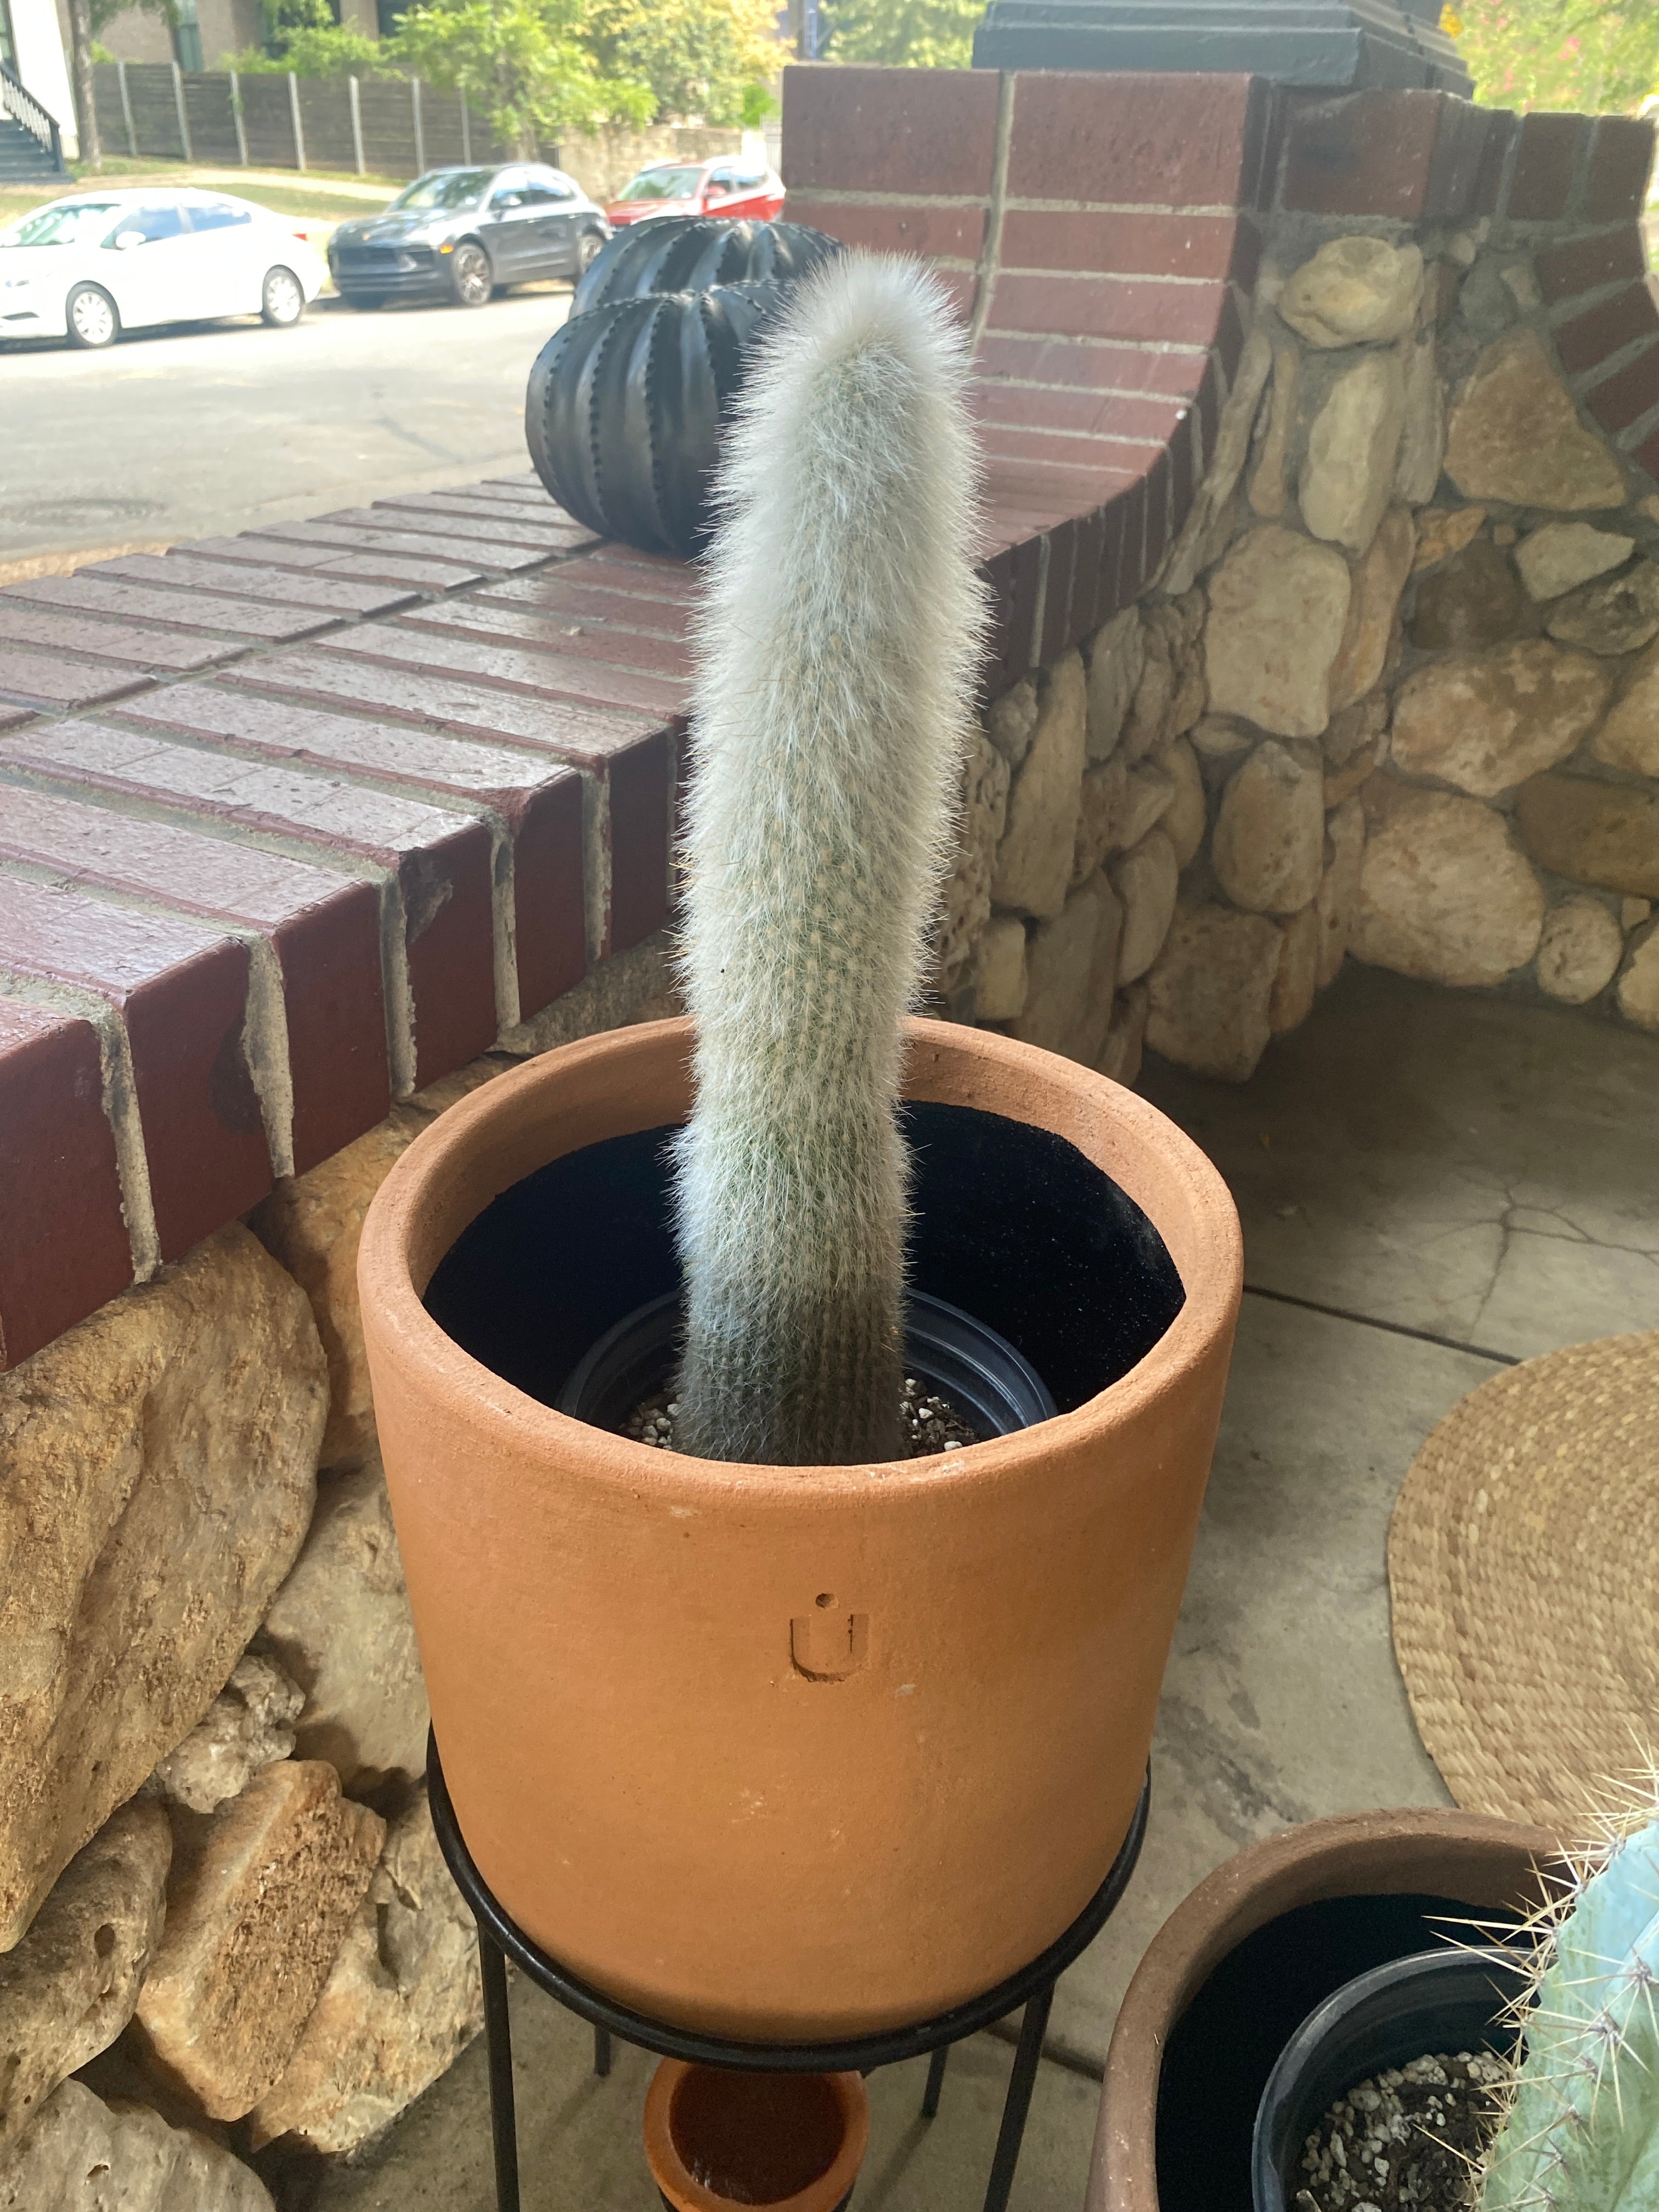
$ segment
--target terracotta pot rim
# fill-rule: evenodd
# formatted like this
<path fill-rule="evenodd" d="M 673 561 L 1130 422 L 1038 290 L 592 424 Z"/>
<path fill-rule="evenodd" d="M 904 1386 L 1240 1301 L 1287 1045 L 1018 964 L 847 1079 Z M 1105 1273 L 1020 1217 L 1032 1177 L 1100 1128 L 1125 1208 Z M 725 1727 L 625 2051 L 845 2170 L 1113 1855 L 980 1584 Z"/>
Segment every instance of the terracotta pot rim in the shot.
<path fill-rule="evenodd" d="M 754 2212 L 833 2212 L 854 2188 L 868 2148 L 870 2122 L 867 2088 L 858 2073 L 838 2072 L 819 2076 L 831 2087 L 842 2111 L 843 2127 L 842 2146 L 830 2166 L 803 2190 L 785 2199 L 769 2200 Z M 643 2118 L 643 2131 L 648 2164 L 659 2191 L 672 2193 L 688 2212 L 729 2212 L 732 2200 L 708 2191 L 686 2168 L 673 2142 L 670 2117 L 674 2093 L 687 2075 L 699 2069 L 691 2062 L 666 2058 L 657 2068 L 648 2088 Z"/>
<path fill-rule="evenodd" d="M 496 1123 L 510 1120 L 524 1091 L 555 1085 L 592 1060 L 615 1056 L 622 1076 L 629 1059 L 653 1052 L 667 1036 L 690 1039 L 690 1023 L 678 1018 L 600 1032 L 543 1054 L 465 1096 L 418 1135 L 393 1164 L 368 1208 L 362 1234 L 358 1279 L 386 1334 L 470 1404 L 477 1422 L 521 1445 L 526 1431 L 556 1441 L 565 1461 L 580 1460 L 586 1478 L 632 1492 L 642 1477 L 685 1496 L 728 1498 L 739 1487 L 750 1506 L 776 1498 L 861 1498 L 872 1483 L 936 1494 L 980 1486 L 1042 1459 L 1054 1443 L 1098 1430 L 1139 1401 L 1178 1388 L 1218 1336 L 1230 1329 L 1243 1279 L 1242 1234 L 1224 1181 L 1199 1146 L 1157 1109 L 1102 1074 L 996 1033 L 915 1017 L 905 1024 L 913 1056 L 924 1045 L 971 1065 L 1013 1060 L 1030 1074 L 1029 1095 L 1059 1090 L 1092 1097 L 1109 1111 L 1132 1150 L 1157 1154 L 1188 1201 L 1204 1264 L 1180 1269 L 1185 1301 L 1168 1329 L 1132 1370 L 1079 1407 L 1032 1426 L 932 1459 L 822 1467 L 720 1462 L 669 1453 L 577 1420 L 532 1398 L 468 1353 L 426 1311 L 422 1292 L 442 1253 L 422 1277 L 413 1250 L 434 1205 L 432 1196 Z M 623 1097 L 617 1135 L 635 1131 L 627 1112 Z M 1050 1125 L 1034 1111 L 1027 1125 L 1047 1129 Z"/>

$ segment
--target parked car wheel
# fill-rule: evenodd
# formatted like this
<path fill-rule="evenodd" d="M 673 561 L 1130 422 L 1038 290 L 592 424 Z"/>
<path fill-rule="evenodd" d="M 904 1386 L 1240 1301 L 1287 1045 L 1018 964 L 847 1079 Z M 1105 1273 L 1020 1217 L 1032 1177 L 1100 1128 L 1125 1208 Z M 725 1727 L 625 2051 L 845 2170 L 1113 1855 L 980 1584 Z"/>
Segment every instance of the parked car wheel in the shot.
<path fill-rule="evenodd" d="M 303 313 L 306 302 L 303 289 L 296 276 L 285 266 L 274 266 L 264 276 L 261 298 L 261 319 L 269 327 L 287 327 L 297 323 Z"/>
<path fill-rule="evenodd" d="M 583 234 L 577 244 L 574 275 L 578 281 L 583 276 L 603 250 L 606 241 L 602 234 L 593 230 Z"/>
<path fill-rule="evenodd" d="M 110 346 L 120 334 L 119 315 L 112 297 L 99 286 L 81 283 L 73 289 L 66 304 L 67 339 L 70 346 L 84 349 L 94 349 Z"/>
<path fill-rule="evenodd" d="M 490 263 L 483 248 L 474 244 L 465 244 L 457 247 L 451 261 L 450 274 L 454 299 L 462 307 L 475 307 L 486 304 L 493 295 L 494 282 Z"/>

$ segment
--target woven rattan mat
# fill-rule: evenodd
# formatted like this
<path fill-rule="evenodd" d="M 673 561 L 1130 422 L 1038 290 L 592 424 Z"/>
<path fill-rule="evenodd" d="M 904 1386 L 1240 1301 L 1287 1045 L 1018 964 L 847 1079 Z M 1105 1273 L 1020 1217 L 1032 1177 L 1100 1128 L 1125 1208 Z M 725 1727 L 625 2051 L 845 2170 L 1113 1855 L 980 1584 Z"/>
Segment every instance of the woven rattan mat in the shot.
<path fill-rule="evenodd" d="M 1595 1340 L 1529 1360 L 1479 1387 L 1437 1425 L 1411 1468 L 1394 1510 L 1388 1544 L 1394 1644 L 1420 1735 L 1461 1807 L 1571 1831 L 1607 1802 L 1608 1780 L 1628 1775 L 1659 1747 L 1659 1331 Z"/>

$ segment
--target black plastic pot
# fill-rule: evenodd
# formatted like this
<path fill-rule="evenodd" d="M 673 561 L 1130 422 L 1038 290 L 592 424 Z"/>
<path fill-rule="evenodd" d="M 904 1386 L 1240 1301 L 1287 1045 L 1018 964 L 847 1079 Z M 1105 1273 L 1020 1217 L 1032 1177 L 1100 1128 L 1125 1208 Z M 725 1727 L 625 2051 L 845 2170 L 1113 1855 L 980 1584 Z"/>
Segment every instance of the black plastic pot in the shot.
<path fill-rule="evenodd" d="M 699 549 L 709 526 L 708 495 L 721 425 L 738 390 L 757 337 L 789 296 L 787 283 L 773 282 L 626 298 L 568 319 L 542 349 L 530 372 L 526 404 L 526 434 L 532 463 L 554 500 L 590 528 L 650 551 L 687 556 Z"/>
<path fill-rule="evenodd" d="M 924 1293 L 913 1293 L 907 1304 L 906 1370 L 945 1399 L 986 1437 L 1010 1433 L 1054 1415 L 1055 1402 L 1036 1371 L 1006 1340 L 961 1310 Z M 681 1298 L 672 1292 L 638 1308 L 605 1334 L 574 1370 L 558 1399 L 558 1410 L 593 1425 L 620 1431 L 640 1403 L 664 1386 L 675 1367 L 682 1340 Z"/>
<path fill-rule="evenodd" d="M 1526 1955 L 1495 1948 L 1466 1951 L 1448 1947 L 1395 1959 L 1346 1983 L 1313 2010 L 1286 2044 L 1270 2075 L 1258 2106 L 1252 2151 L 1252 2192 L 1255 2212 L 1289 2212 L 1302 2185 L 1299 2164 L 1307 2141 L 1336 2098 L 1385 2069 L 1398 2067 L 1424 2055 L 1480 2050 L 1512 2055 L 1519 2036 L 1509 2009 L 1529 1984 Z"/>
<path fill-rule="evenodd" d="M 806 225 L 684 216 L 644 219 L 616 233 L 576 286 L 569 311 L 572 318 L 619 301 L 653 293 L 697 292 L 743 283 L 793 279 L 843 250 L 841 242 Z"/>

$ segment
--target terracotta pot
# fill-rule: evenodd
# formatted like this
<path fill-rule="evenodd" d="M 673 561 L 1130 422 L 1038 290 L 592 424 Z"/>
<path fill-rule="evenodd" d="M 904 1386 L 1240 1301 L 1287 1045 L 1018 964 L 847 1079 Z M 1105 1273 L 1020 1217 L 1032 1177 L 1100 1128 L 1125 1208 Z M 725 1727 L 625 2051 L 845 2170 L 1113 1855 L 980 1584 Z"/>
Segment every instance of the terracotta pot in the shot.
<path fill-rule="evenodd" d="M 1527 1915 L 1543 1899 L 1537 1869 L 1557 1856 L 1559 1840 L 1546 1830 L 1459 1811 L 1415 1808 L 1340 1815 L 1301 1826 L 1240 1851 L 1194 1890 L 1169 1918 L 1147 1951 L 1124 1998 L 1109 2045 L 1087 2199 L 1088 2212 L 1203 2212 L 1250 2204 L 1251 2136 L 1261 2094 L 1280 2051 L 1314 2007 L 1370 1967 L 1475 1930 L 1450 1924 L 1467 1915 Z"/>
<path fill-rule="evenodd" d="M 670 2060 L 660 2063 L 649 2086 L 644 2115 L 644 2141 L 651 2171 L 668 2212 L 731 2212 L 734 2206 L 763 2206 L 774 2212 L 838 2212 L 848 2204 L 869 2142 L 869 2107 L 864 2080 L 856 2073 L 743 2073 Z"/>
<path fill-rule="evenodd" d="M 800 2041 L 868 2033 L 932 2016 L 1018 1971 L 1065 1930 L 1105 1877 L 1133 1812 L 1218 1420 L 1241 1283 L 1237 1219 L 1224 1183 L 1198 1149 L 1144 1101 L 1073 1064 L 981 1030 L 913 1024 L 908 1086 L 918 1112 L 968 1129 L 989 1190 L 1001 1155 L 1099 1187 L 1161 1251 L 1180 1310 L 1120 1381 L 1079 1399 L 1079 1358 L 1133 1322 L 1137 1279 L 1123 1282 L 1121 1314 L 1099 1287 L 1099 1253 L 1065 1247 L 1069 1214 L 1039 1182 L 1011 1224 L 981 1270 L 990 1307 L 1009 1267 L 1066 1341 L 1021 1344 L 1063 1408 L 1053 1420 L 935 1459 L 865 1468 L 735 1468 L 667 1454 L 561 1416 L 547 1403 L 574 1360 L 568 1346 L 531 1395 L 463 1348 L 422 1304 L 435 1269 L 503 1221 L 504 1257 L 476 1299 L 526 1375 L 538 1355 L 519 1302 L 533 1276 L 564 1328 L 592 1285 L 586 1346 L 650 1290 L 617 1291 L 618 1257 L 635 1236 L 670 1251 L 663 1223 L 622 1194 L 580 1234 L 523 1230 L 530 1194 L 623 1152 L 655 1158 L 655 1132 L 688 1110 L 687 1027 L 666 1022 L 577 1042 L 499 1079 L 450 1109 L 403 1155 L 374 1200 L 362 1236 L 359 1283 L 380 1438 L 444 1770 L 468 1848 L 504 1909 L 574 1973 L 654 2017 L 728 2038 Z M 1049 1279 L 1049 1248 L 1095 1289 Z M 1020 1329 L 981 1304 L 981 1318 L 1018 1340 Z"/>

